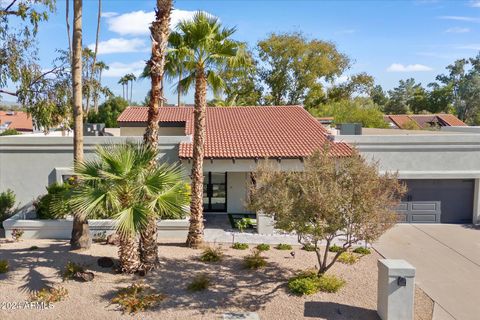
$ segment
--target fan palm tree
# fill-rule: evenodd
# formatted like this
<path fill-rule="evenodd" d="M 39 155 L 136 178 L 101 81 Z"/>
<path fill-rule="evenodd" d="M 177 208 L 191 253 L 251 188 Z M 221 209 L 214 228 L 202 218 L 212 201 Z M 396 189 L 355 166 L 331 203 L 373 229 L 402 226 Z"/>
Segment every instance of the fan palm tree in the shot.
<path fill-rule="evenodd" d="M 122 96 L 124 100 L 128 100 L 128 80 L 125 74 L 124 76 L 119 79 L 118 84 L 121 84 L 122 86 L 123 94 Z M 126 95 L 125 94 L 125 87 L 127 88 Z M 127 95 L 127 99 L 126 97 Z"/>
<path fill-rule="evenodd" d="M 102 61 L 99 61 L 95 63 L 95 70 L 97 74 L 97 80 L 100 87 L 101 87 L 102 79 L 102 74 L 104 70 L 109 70 L 109 66 L 107 65 Z M 98 101 L 99 95 L 98 90 L 96 90 L 94 96 L 94 109 L 97 114 L 98 112 Z"/>
<path fill-rule="evenodd" d="M 127 83 L 127 88 L 128 86 L 128 82 L 130 83 L 130 95 L 129 100 L 131 104 L 132 99 L 133 87 L 133 82 L 137 80 L 137 77 L 132 73 L 126 75 L 128 81 Z M 127 93 L 127 97 L 128 99 L 128 95 Z"/>
<path fill-rule="evenodd" d="M 237 29 L 222 27 L 218 19 L 202 12 L 197 12 L 191 20 L 183 21 L 178 24 L 177 29 L 183 40 L 183 46 L 178 49 L 171 49 L 172 54 L 178 51 L 184 61 L 184 66 L 187 74 L 180 82 L 181 88 L 188 88 L 195 83 L 194 110 L 194 130 L 192 172 L 191 176 L 192 182 L 192 190 L 190 208 L 190 226 L 187 241 L 187 245 L 191 247 L 200 247 L 203 243 L 203 165 L 205 134 L 205 121 L 207 88 L 210 87 L 215 94 L 219 94 L 224 86 L 224 82 L 217 72 L 226 67 L 236 68 L 247 63 L 247 57 L 244 44 L 230 39 Z"/>
<path fill-rule="evenodd" d="M 140 260 L 136 237 L 146 226 L 150 217 L 160 218 L 166 215 L 178 217 L 184 215 L 189 196 L 188 190 L 181 168 L 175 165 L 163 164 L 151 167 L 151 162 L 156 160 L 157 152 L 145 145 L 124 143 L 126 144 L 98 146 L 96 152 L 97 158 L 76 163 L 75 170 L 77 180 L 67 201 L 74 212 L 78 212 L 83 218 L 113 217 L 117 222 L 117 232 L 120 238 L 119 255 L 120 264 L 123 272 L 132 273 L 138 270 L 140 266 Z"/>

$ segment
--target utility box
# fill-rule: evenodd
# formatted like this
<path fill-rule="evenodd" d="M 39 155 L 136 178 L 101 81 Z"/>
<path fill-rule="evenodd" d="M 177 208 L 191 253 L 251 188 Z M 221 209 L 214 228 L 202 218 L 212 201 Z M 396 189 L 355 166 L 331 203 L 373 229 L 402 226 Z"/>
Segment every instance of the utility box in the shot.
<path fill-rule="evenodd" d="M 343 123 L 337 125 L 336 128 L 339 132 L 340 135 L 362 135 L 362 124 L 360 123 Z"/>
<path fill-rule="evenodd" d="M 269 235 L 274 233 L 274 218 L 268 215 L 266 215 L 262 213 L 258 213 L 256 214 L 257 220 L 257 232 L 260 234 L 269 234 Z"/>
<path fill-rule="evenodd" d="M 382 320 L 414 320 L 414 315 L 415 273 L 415 268 L 404 260 L 388 259 L 380 259 L 378 262 L 378 281 L 377 304 L 377 312 Z"/>

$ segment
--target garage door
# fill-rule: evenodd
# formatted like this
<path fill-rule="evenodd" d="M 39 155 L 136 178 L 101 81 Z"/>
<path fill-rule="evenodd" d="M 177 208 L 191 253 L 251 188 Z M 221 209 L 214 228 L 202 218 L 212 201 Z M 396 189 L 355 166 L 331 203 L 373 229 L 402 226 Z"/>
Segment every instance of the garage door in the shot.
<path fill-rule="evenodd" d="M 407 201 L 439 201 L 441 206 L 441 223 L 472 223 L 474 188 L 474 180 L 446 179 L 444 180 L 405 180 L 408 190 L 404 200 Z"/>

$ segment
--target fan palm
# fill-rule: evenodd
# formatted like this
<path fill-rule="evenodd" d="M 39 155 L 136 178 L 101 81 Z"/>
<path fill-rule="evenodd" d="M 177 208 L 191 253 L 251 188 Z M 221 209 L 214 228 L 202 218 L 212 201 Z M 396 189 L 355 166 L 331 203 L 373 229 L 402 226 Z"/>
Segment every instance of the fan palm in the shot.
<path fill-rule="evenodd" d="M 67 202 L 74 212 L 78 212 L 83 218 L 111 217 L 117 221 L 117 231 L 120 239 L 119 252 L 119 258 L 122 271 L 129 273 L 137 271 L 140 266 L 139 252 L 136 237 L 145 228 L 151 215 L 160 218 L 166 216 L 182 216 L 188 203 L 188 191 L 181 168 L 175 165 L 161 164 L 157 166 L 151 166 L 151 162 L 156 160 L 156 151 L 144 145 L 124 143 L 126 144 L 98 146 L 96 152 L 97 158 L 76 163 L 75 170 L 77 181 Z"/>
<path fill-rule="evenodd" d="M 194 106 L 194 128 L 192 174 L 192 185 L 190 225 L 187 241 L 187 245 L 191 247 L 199 247 L 203 242 L 203 165 L 205 134 L 205 121 L 207 88 L 210 87 L 215 94 L 219 94 L 224 86 L 224 82 L 218 72 L 224 68 L 235 68 L 248 63 L 245 49 L 242 43 L 229 39 L 236 32 L 235 28 L 222 27 L 218 19 L 203 12 L 197 12 L 192 19 L 180 22 L 176 27 L 183 40 L 183 45 L 177 49 L 171 48 L 171 54 L 177 53 L 183 60 L 186 75 L 179 83 L 182 88 L 189 88 L 194 83 L 195 87 Z"/>

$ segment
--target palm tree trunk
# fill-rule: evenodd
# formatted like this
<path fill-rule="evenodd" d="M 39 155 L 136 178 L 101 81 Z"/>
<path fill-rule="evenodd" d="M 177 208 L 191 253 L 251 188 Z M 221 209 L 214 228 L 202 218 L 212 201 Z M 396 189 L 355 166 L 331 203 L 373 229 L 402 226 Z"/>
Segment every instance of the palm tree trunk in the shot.
<path fill-rule="evenodd" d="M 96 61 L 98 50 L 99 35 L 100 31 L 101 11 L 101 0 L 98 0 L 98 5 L 97 22 L 96 37 L 94 53 L 91 67 L 90 82 L 90 86 L 93 82 L 95 72 L 96 62 Z M 96 86 L 93 93 L 92 92 L 94 102 L 94 106 L 95 112 L 97 112 L 96 97 L 98 88 Z"/>
<path fill-rule="evenodd" d="M 74 0 L 74 19 L 72 51 L 73 51 L 71 73 L 72 71 L 73 101 L 74 127 L 74 136 L 73 140 L 74 146 L 74 164 L 83 161 L 83 121 L 82 98 L 82 0 Z M 71 249 L 85 249 L 90 247 L 91 243 L 87 219 L 78 214 L 74 214 L 74 218 L 72 231 L 71 244 Z"/>
<path fill-rule="evenodd" d="M 128 81 L 126 81 L 126 86 L 125 84 L 126 90 L 126 99 L 129 103 L 129 95 L 128 91 L 129 93 L 128 88 Z"/>
<path fill-rule="evenodd" d="M 180 67 L 179 72 L 179 76 L 177 90 L 178 91 L 177 96 L 177 106 L 180 107 L 181 103 L 181 97 L 182 89 L 180 81 L 181 81 L 183 73 L 183 71 L 182 67 Z"/>
<path fill-rule="evenodd" d="M 140 264 L 138 249 L 136 245 L 135 237 L 127 234 L 119 234 L 120 243 L 119 244 L 119 250 L 118 252 L 121 270 L 126 273 L 134 273 L 139 270 Z"/>
<path fill-rule="evenodd" d="M 122 82 L 122 96 L 125 101 L 125 86 Z"/>
<path fill-rule="evenodd" d="M 98 102 L 99 94 L 97 94 L 96 96 L 95 94 L 94 101 L 94 107 L 95 113 L 98 113 Z M 101 88 L 102 71 L 100 68 L 99 73 L 99 77 L 98 79 L 99 85 Z"/>
<path fill-rule="evenodd" d="M 155 150 L 158 150 L 158 124 L 159 110 L 164 104 L 163 82 L 165 59 L 170 28 L 169 29 L 172 7 L 172 0 L 157 0 L 156 17 L 150 28 L 152 43 L 151 59 L 149 60 L 151 82 L 150 101 L 149 106 L 147 127 L 144 136 L 144 143 Z M 140 234 L 140 256 L 142 263 L 142 268 L 149 271 L 158 265 L 157 226 L 157 219 L 156 215 L 152 215 L 145 229 Z M 151 164 L 156 166 L 156 163 Z"/>
<path fill-rule="evenodd" d="M 133 80 L 130 80 L 131 84 L 130 82 L 130 103 L 132 100 L 133 86 Z"/>
<path fill-rule="evenodd" d="M 207 81 L 205 73 L 202 68 L 197 68 L 196 72 L 195 93 L 194 120 L 193 155 L 192 171 L 190 215 L 190 224 L 189 231 L 186 243 L 190 247 L 197 248 L 203 245 L 204 241 L 203 234 L 204 229 L 203 216 L 203 161 L 204 153 L 205 131 L 206 100 L 207 88 Z"/>
<path fill-rule="evenodd" d="M 66 24 L 68 40 L 69 56 L 70 62 L 71 64 L 72 54 L 72 45 L 70 31 L 69 11 L 69 4 L 70 0 L 66 0 L 66 17 L 65 15 L 66 20 Z"/>

